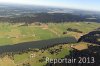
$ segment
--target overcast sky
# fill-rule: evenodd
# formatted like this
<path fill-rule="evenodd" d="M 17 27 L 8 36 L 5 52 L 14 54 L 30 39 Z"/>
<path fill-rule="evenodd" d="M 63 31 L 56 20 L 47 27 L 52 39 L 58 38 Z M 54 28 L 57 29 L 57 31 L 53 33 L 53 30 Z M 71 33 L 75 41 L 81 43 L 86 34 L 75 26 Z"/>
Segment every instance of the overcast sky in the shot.
<path fill-rule="evenodd" d="M 50 6 L 56 6 L 60 7 L 73 8 L 81 9 L 90 10 L 100 11 L 100 0 L 0 0 L 0 3 L 11 3 L 16 4 L 14 3 L 20 4 L 24 4 L 37 5 Z"/>

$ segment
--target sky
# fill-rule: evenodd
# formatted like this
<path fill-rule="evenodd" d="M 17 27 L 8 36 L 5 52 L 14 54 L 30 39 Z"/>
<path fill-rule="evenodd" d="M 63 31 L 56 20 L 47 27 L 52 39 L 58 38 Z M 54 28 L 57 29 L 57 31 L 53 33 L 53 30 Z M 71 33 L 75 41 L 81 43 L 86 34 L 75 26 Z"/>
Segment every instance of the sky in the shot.
<path fill-rule="evenodd" d="M 100 11 L 100 0 L 0 0 L 0 3 L 7 3 L 20 4 L 34 5 L 38 5 L 49 6 L 53 6 L 60 7 L 69 8 L 80 9 L 89 10 Z"/>

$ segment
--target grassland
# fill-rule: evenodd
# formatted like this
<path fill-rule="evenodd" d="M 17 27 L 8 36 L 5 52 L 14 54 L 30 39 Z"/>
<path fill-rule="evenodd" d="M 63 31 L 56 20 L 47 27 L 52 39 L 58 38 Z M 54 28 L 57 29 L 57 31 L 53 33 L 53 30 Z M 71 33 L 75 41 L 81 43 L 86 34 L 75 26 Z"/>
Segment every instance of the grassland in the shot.
<path fill-rule="evenodd" d="M 8 23 L 0 23 L 0 46 L 6 45 L 10 45 L 24 42 L 34 41 L 48 39 L 60 37 L 73 36 L 78 39 L 80 36 L 85 34 L 95 29 L 100 27 L 100 23 L 96 23 L 92 22 L 94 23 L 80 22 L 70 22 L 68 23 L 51 23 L 38 25 L 34 24 L 34 23 L 27 26 L 28 25 L 24 25 L 24 23 L 18 23 L 14 24 Z M 70 52 L 68 51 L 72 50 L 71 45 L 72 44 L 66 45 L 67 44 L 63 45 L 62 45 L 57 46 L 49 48 L 44 51 L 36 49 L 39 51 L 37 52 L 30 52 L 22 54 L 15 55 L 14 57 L 14 61 L 6 57 L 2 59 L 0 60 L 2 60 L 6 59 L 7 61 L 1 61 L 0 66 L 14 66 L 19 65 L 17 66 L 22 66 L 23 63 L 30 63 L 31 65 L 32 66 L 42 66 L 46 64 L 45 62 L 40 62 L 39 60 L 43 59 L 43 57 L 56 58 L 62 58 L 69 54 Z M 88 48 L 87 45 L 87 43 L 82 43 L 84 42 L 76 44 L 75 45 L 77 46 L 73 47 L 79 50 L 85 49 Z M 84 33 L 71 32 L 67 31 L 67 28 L 72 28 L 77 29 L 83 32 Z M 57 53 L 52 54 L 51 55 L 50 50 L 60 49 L 61 46 L 62 46 L 62 49 L 56 54 Z M 35 57 L 30 57 L 31 54 L 35 54 Z M 63 32 L 67 32 L 67 34 L 63 34 Z M 8 63 L 4 65 L 4 63 L 7 63 L 5 62 L 9 62 Z"/>
<path fill-rule="evenodd" d="M 0 58 L 0 66 L 16 66 L 16 65 L 13 60 L 12 61 L 9 57 L 8 59 L 8 56 L 3 57 L 5 58 Z"/>
<path fill-rule="evenodd" d="M 53 59 L 58 58 L 63 58 L 67 55 L 69 55 L 71 50 L 73 50 L 71 46 L 74 45 L 76 45 L 72 47 L 79 50 L 87 49 L 88 48 L 88 44 L 83 42 L 81 43 L 71 44 L 67 44 L 55 46 L 47 49 L 43 51 L 42 50 L 38 50 L 38 52 L 31 52 L 22 54 L 18 55 L 20 54 L 14 56 L 14 60 L 15 64 L 20 65 L 18 66 L 22 66 L 24 62 L 25 63 L 30 63 L 30 65 L 35 66 L 41 66 L 46 65 L 45 58 L 42 57 L 48 57 Z M 54 50 L 59 49 L 62 47 L 62 48 L 57 54 L 56 52 L 53 54 L 50 53 L 50 50 Z M 31 53 L 32 54 L 36 55 L 33 57 L 31 57 Z M 42 59 L 43 60 L 44 58 L 44 61 L 42 62 L 38 61 Z M 81 47 L 82 47 L 82 48 L 81 49 Z"/>
<path fill-rule="evenodd" d="M 66 57 L 64 56 L 69 54 L 70 47 L 69 49 L 68 46 L 69 45 L 60 45 L 58 46 L 56 46 L 48 49 L 44 51 L 39 50 L 38 52 L 33 52 L 25 53 L 21 55 L 16 55 L 14 56 L 15 60 L 15 64 L 16 62 L 18 64 L 23 63 L 24 60 L 24 64 L 26 62 L 27 63 L 31 63 L 32 66 L 35 66 L 33 65 L 37 66 L 41 66 L 47 63 L 45 62 L 39 62 L 39 60 L 43 59 L 43 57 L 56 58 L 61 58 Z M 49 52 L 50 50 L 59 49 L 60 46 L 63 46 L 62 47 L 62 48 L 60 52 L 56 54 L 57 53 L 52 54 Z M 31 54 L 35 54 L 35 57 L 32 58 L 31 56 L 30 58 Z"/>
<path fill-rule="evenodd" d="M 76 37 L 77 39 L 82 35 L 87 33 L 99 27 L 100 27 L 100 24 L 98 23 L 84 23 L 81 22 L 77 23 L 51 23 L 38 25 L 34 24 L 35 23 L 28 25 L 30 26 L 24 26 L 26 25 L 23 26 L 24 23 L 18 23 L 14 24 L 6 23 L 0 23 L 0 46 L 3 45 L 8 45 L 15 44 L 23 42 L 34 41 L 48 39 L 55 38 L 59 37 L 72 36 Z M 83 32 L 84 33 L 69 32 L 68 33 L 67 28 L 74 28 L 79 30 Z M 67 32 L 67 34 L 63 34 L 63 32 Z"/>

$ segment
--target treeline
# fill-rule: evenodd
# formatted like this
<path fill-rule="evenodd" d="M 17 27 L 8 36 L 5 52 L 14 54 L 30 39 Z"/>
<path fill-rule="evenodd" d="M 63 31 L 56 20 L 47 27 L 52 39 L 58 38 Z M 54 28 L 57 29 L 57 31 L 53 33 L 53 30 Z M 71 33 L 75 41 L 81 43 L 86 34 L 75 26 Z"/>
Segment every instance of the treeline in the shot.
<path fill-rule="evenodd" d="M 93 31 L 85 35 L 81 36 L 81 38 L 77 41 L 80 42 L 82 41 L 91 43 L 96 44 L 100 44 L 100 41 L 97 40 L 100 39 L 100 31 Z"/>
<path fill-rule="evenodd" d="M 84 33 L 83 32 L 77 29 L 69 28 L 66 30 L 68 31 L 80 33 Z"/>
<path fill-rule="evenodd" d="M 92 16 L 88 15 L 78 15 L 67 13 L 36 13 L 34 14 L 35 13 L 31 14 L 31 16 L 27 15 L 22 16 L 24 15 L 10 17 L 0 17 L 0 21 L 7 22 L 23 22 L 27 23 L 40 22 L 48 23 L 49 22 L 57 22 L 55 23 L 64 22 L 80 22 L 81 20 L 81 22 L 85 21 L 92 22 L 100 22 L 100 18 L 92 19 L 86 19 L 88 18 L 92 18 Z M 33 15 L 34 16 L 32 16 L 32 15 Z"/>
<path fill-rule="evenodd" d="M 23 53 L 31 51 L 33 49 L 45 49 L 56 45 L 63 44 L 71 43 L 75 43 L 78 41 L 73 37 L 64 37 L 62 38 L 57 38 L 46 40 L 34 41 L 30 42 L 26 42 L 13 45 L 0 46 L 0 54 L 3 55 L 1 54 L 5 54 L 16 53 L 14 54 L 18 53 L 16 54 L 20 53 Z"/>

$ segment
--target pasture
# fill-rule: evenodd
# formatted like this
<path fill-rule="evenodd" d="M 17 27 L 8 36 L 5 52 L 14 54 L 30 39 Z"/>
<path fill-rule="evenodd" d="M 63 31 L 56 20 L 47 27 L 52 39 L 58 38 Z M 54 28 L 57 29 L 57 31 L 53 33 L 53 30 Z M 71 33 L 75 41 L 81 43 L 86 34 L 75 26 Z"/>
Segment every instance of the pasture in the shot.
<path fill-rule="evenodd" d="M 95 23 L 79 22 L 75 22 L 71 23 L 73 22 L 63 23 L 49 23 L 45 24 L 45 23 L 38 25 L 34 23 L 33 23 L 29 25 L 25 25 L 25 23 L 17 23 L 13 24 L 9 23 L 2 23 L 1 21 L 0 26 L 0 46 L 5 45 L 10 45 L 19 43 L 26 42 L 41 40 L 51 39 L 53 38 L 64 37 L 73 36 L 78 39 L 79 37 L 80 39 L 80 36 L 85 34 L 99 27 L 100 27 L 100 23 Z M 83 32 L 84 33 L 71 32 L 67 31 L 67 28 L 74 28 L 79 30 Z M 67 34 L 63 34 L 63 32 L 67 32 Z"/>
<path fill-rule="evenodd" d="M 24 42 L 28 42 L 41 40 L 45 40 L 57 38 L 67 37 L 71 36 L 77 38 L 75 39 L 81 38 L 79 37 L 90 32 L 91 31 L 95 30 L 95 29 L 100 27 L 100 23 L 95 23 L 79 22 L 59 23 L 51 23 L 43 24 L 45 23 L 38 25 L 34 23 L 27 25 L 26 25 L 23 23 L 17 23 L 13 24 L 9 23 L 2 23 L 1 21 L 0 26 L 0 46 L 9 45 L 20 44 Z M 14 60 L 9 59 L 8 57 L 3 57 L 5 58 L 0 59 L 1 63 L 0 61 L 0 66 L 23 66 L 23 63 L 28 63 L 33 66 L 42 66 L 46 64 L 43 60 L 44 60 L 44 57 L 55 58 L 63 58 L 67 55 L 69 55 L 69 54 L 72 49 L 70 46 L 72 45 L 70 44 L 63 44 L 65 45 L 60 45 L 49 48 L 48 47 L 45 51 L 37 49 L 35 50 L 39 52 L 35 52 L 31 51 L 27 53 L 19 54 L 14 55 Z M 75 43 L 76 46 L 73 47 L 79 50 L 86 49 L 87 47 L 87 43 Z M 67 31 L 68 28 L 77 29 L 80 31 L 84 32 L 83 33 L 79 33 L 71 31 Z M 35 57 L 31 58 L 30 56 L 31 54 L 35 54 Z M 57 52 L 53 51 L 51 50 L 57 50 Z M 64 31 L 67 34 L 63 34 Z M 54 54 L 51 53 L 54 52 Z M 6 62 L 5 60 L 6 58 Z M 84 48 L 81 48 L 82 47 Z M 7 62 L 8 61 L 10 62 Z"/>

